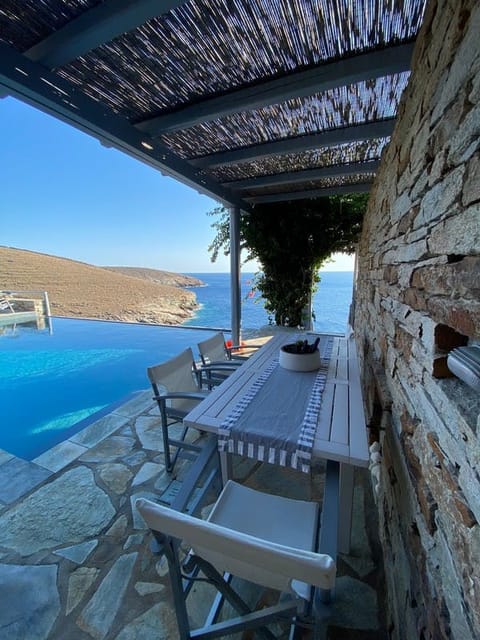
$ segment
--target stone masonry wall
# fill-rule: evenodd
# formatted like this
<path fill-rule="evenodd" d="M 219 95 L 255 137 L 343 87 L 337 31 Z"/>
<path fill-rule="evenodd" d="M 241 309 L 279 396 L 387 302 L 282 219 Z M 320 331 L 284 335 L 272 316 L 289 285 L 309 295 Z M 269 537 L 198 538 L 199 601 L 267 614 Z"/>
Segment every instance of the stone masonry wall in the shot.
<path fill-rule="evenodd" d="M 355 333 L 361 359 L 367 413 L 372 434 L 381 444 L 371 468 L 378 509 L 390 605 L 387 613 L 391 638 L 408 640 L 452 638 L 466 640 L 480 639 L 480 401 L 477 393 L 449 373 L 445 357 L 451 348 L 480 340 L 480 2 L 476 0 L 431 0 L 412 60 L 412 75 L 402 101 L 396 128 L 382 161 L 372 192 L 359 245 L 356 292 Z"/>

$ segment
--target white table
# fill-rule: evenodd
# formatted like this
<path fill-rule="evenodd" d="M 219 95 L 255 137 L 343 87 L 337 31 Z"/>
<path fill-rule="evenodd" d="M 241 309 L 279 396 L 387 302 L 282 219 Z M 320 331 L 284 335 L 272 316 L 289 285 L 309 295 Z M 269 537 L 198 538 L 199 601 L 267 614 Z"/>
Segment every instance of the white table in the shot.
<path fill-rule="evenodd" d="M 328 468 L 339 474 L 338 515 L 338 551 L 349 553 L 350 540 L 353 494 L 353 475 L 355 466 L 367 467 L 369 460 L 368 443 L 355 342 L 352 337 L 334 336 L 332 350 L 312 453 L 313 460 L 321 459 L 333 462 Z M 239 401 L 278 354 L 281 345 L 292 342 L 292 334 L 278 334 L 271 339 L 188 414 L 184 421 L 186 425 L 217 434 L 223 422 Z M 231 475 L 231 461 L 226 454 L 221 454 L 223 480 Z"/>

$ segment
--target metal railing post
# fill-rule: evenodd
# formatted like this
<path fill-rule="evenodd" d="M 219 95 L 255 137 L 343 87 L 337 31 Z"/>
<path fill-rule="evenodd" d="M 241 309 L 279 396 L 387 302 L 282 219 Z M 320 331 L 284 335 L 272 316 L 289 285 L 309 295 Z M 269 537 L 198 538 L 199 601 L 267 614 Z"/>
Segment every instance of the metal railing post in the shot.
<path fill-rule="evenodd" d="M 234 207 L 229 210 L 230 216 L 230 261 L 231 283 L 231 327 L 233 344 L 240 344 L 241 334 L 241 292 L 240 269 L 240 211 L 239 207 Z"/>
<path fill-rule="evenodd" d="M 45 315 L 50 318 L 51 314 L 50 306 L 49 302 L 48 293 L 47 291 L 44 291 L 44 301 L 45 311 Z"/>

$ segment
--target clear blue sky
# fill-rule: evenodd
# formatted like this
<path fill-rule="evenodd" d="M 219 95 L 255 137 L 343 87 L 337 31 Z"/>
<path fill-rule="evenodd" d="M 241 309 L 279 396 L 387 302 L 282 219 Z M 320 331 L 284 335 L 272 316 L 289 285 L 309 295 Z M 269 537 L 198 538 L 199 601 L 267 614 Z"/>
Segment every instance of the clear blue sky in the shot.
<path fill-rule="evenodd" d="M 69 258 L 100 266 L 114 265 L 147 267 L 180 272 L 229 271 L 229 259 L 222 257 L 212 265 L 207 248 L 215 234 L 206 212 L 218 206 L 215 201 L 112 148 L 105 148 L 95 139 L 67 124 L 15 99 L 8 97 L 0 101 L 0 181 L 0 244 Z M 352 258 L 339 256 L 327 268 L 331 270 L 352 270 Z M 256 262 L 243 267 L 245 271 L 256 271 Z"/>

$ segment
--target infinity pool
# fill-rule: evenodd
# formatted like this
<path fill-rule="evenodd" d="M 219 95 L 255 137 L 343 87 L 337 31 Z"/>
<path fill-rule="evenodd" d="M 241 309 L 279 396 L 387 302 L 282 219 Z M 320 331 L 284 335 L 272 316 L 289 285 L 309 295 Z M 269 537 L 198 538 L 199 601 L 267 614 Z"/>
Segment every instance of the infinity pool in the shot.
<path fill-rule="evenodd" d="M 40 330 L 21 326 L 5 328 L 0 336 L 0 405 L 2 409 L 0 432 L 0 448 L 19 457 L 30 460 L 76 433 L 106 412 L 107 407 L 124 399 L 133 392 L 149 388 L 146 367 L 161 362 L 190 346 L 196 355 L 196 344 L 213 333 L 205 330 L 60 318 L 51 318 L 51 329 Z"/>

